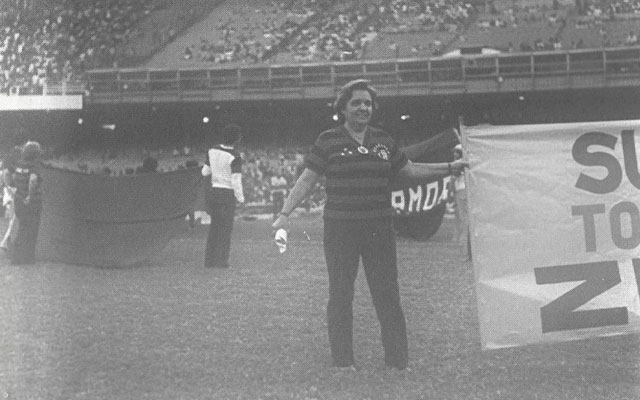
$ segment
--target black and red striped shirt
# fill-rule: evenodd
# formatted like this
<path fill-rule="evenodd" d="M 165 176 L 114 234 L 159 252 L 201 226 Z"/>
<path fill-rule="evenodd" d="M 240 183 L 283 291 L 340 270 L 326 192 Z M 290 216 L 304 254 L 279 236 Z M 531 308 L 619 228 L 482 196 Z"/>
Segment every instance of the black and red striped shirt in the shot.
<path fill-rule="evenodd" d="M 326 185 L 327 201 L 324 208 L 324 217 L 339 219 L 358 219 L 382 217 L 392 215 L 390 181 L 408 162 L 406 155 L 400 150 L 391 136 L 381 129 L 368 126 L 362 146 L 349 135 L 344 126 L 340 126 L 321 133 L 312 147 L 305 163 L 307 168 L 326 177 Z"/>

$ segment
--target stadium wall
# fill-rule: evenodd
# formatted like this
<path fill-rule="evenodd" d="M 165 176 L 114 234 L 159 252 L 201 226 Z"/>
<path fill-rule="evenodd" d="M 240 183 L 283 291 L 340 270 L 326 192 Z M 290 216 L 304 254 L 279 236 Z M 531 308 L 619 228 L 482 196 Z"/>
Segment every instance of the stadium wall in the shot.
<path fill-rule="evenodd" d="M 3 148 L 30 139 L 36 139 L 56 148 L 57 152 L 62 154 L 74 145 L 90 144 L 99 146 L 154 145 L 180 144 L 186 142 L 205 145 L 206 134 L 229 122 L 239 122 L 246 130 L 245 143 L 259 146 L 264 145 L 285 147 L 306 146 L 312 142 L 319 132 L 335 124 L 329 98 L 324 100 L 215 102 L 151 104 L 89 104 L 81 110 L 0 111 L 0 144 Z M 415 143 L 456 124 L 460 115 L 469 126 L 485 122 L 494 124 L 545 123 L 637 119 L 640 88 L 613 88 L 530 92 L 507 94 L 468 94 L 444 96 L 403 96 L 380 98 L 380 112 L 373 121 L 395 135 L 402 144 Z"/>

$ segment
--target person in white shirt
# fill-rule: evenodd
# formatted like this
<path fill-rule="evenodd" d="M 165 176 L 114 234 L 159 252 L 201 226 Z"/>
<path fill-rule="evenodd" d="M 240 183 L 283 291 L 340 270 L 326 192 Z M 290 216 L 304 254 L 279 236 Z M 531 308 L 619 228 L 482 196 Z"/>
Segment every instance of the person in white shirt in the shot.
<path fill-rule="evenodd" d="M 244 198 L 242 185 L 241 156 L 235 149 L 241 138 L 241 128 L 234 124 L 224 126 L 222 143 L 209 149 L 207 159 L 202 169 L 202 175 L 210 178 L 205 195 L 207 210 L 211 218 L 205 252 L 204 266 L 212 268 L 229 268 L 229 257 L 236 202 L 244 204 Z"/>
<path fill-rule="evenodd" d="M 5 208 L 5 218 L 9 220 L 9 223 L 0 243 L 0 247 L 3 251 L 8 252 L 10 247 L 16 236 L 17 228 L 14 199 L 16 190 L 13 178 L 13 174 L 15 171 L 15 167 L 20 157 L 21 150 L 16 145 L 8 157 L 4 160 L 2 168 L 0 186 L 3 187 L 2 196 L 2 204 Z"/>

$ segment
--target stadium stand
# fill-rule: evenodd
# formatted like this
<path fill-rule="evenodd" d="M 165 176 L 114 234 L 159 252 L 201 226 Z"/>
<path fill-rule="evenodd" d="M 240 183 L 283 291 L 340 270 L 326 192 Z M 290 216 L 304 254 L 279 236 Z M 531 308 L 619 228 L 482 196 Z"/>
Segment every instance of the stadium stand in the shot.
<path fill-rule="evenodd" d="M 342 61 L 354 59 L 358 59 L 367 35 L 363 32 L 368 16 L 369 6 L 355 1 L 335 2 L 327 7 L 325 12 L 311 19 L 289 38 L 288 44 L 282 47 L 276 59 L 277 63 L 287 63 L 305 61 Z"/>
<path fill-rule="evenodd" d="M 82 81 L 84 71 L 89 69 L 118 67 L 138 63 L 171 40 L 182 30 L 217 3 L 201 0 L 104 0 L 93 2 L 71 2 L 59 0 L 3 0 L 0 16 L 2 29 L 0 33 L 0 93 L 15 94 L 40 94 L 47 83 Z"/>
<path fill-rule="evenodd" d="M 249 3 L 238 0 L 229 0 L 222 4 L 204 20 L 194 25 L 184 32 L 178 40 L 168 46 L 165 51 L 155 55 L 146 65 L 152 67 L 158 67 L 180 63 L 180 66 L 200 66 L 204 63 L 259 63 L 269 57 L 272 51 L 307 19 L 320 10 L 305 5 L 310 1 L 292 1 L 279 3 L 271 0 L 257 0 Z"/>
<path fill-rule="evenodd" d="M 374 27 L 377 34 L 376 40 L 368 42 L 364 58 L 370 59 L 381 58 L 402 58 L 431 56 L 441 54 L 444 48 L 463 32 L 468 24 L 474 19 L 478 9 L 472 4 L 460 1 L 448 1 L 440 3 L 432 3 L 413 1 L 386 1 L 378 4 Z"/>
<path fill-rule="evenodd" d="M 2 80 L 0 89 L 3 93 L 14 92 L 29 94 L 39 94 L 47 80 L 60 81 L 72 81 L 81 79 L 83 71 L 87 69 L 114 65 L 118 60 L 117 45 L 125 41 L 134 34 L 135 26 L 144 15 L 162 6 L 162 0 L 127 1 L 107 0 L 88 4 L 53 0 L 39 2 L 24 0 L 5 0 L 0 17 L 3 28 L 0 32 L 1 52 L 0 64 Z"/>
<path fill-rule="evenodd" d="M 455 48 L 467 46 L 482 46 L 494 48 L 506 52 L 545 50 L 557 50 L 561 49 L 559 37 L 566 23 L 567 18 L 572 6 L 558 3 L 522 2 L 499 1 L 492 3 L 478 12 L 476 20 L 455 41 L 451 43 L 450 48 Z"/>
<path fill-rule="evenodd" d="M 82 86 L 86 81 L 84 71 L 98 68 L 133 67 L 175 69 L 223 64 L 231 67 L 259 63 L 279 64 L 431 57 L 464 47 L 486 46 L 508 52 L 610 47 L 637 45 L 640 28 L 640 1 L 616 0 L 612 2 L 553 0 L 494 0 L 483 2 L 404 0 L 255 0 L 250 3 L 239 0 L 103 0 L 92 2 L 72 2 L 60 0 L 0 0 L 0 94 L 47 94 L 51 85 L 61 83 Z"/>

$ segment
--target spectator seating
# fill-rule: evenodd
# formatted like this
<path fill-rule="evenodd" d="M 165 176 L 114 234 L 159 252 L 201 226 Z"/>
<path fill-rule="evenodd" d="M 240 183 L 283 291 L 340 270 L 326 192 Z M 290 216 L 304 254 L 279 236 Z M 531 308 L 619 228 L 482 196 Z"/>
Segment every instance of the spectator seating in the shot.
<path fill-rule="evenodd" d="M 379 59 L 410 58 L 436 56 L 442 54 L 443 49 L 456 38 L 456 34 L 451 32 L 431 31 L 427 32 L 402 33 L 392 34 L 380 34 L 375 39 L 368 42 L 362 58 L 369 60 Z"/>
<path fill-rule="evenodd" d="M 241 0 L 104 0 L 89 2 L 54 0 L 0 0 L 0 94 L 40 94 L 46 86 L 58 82 L 83 83 L 83 71 L 88 69 L 133 66 L 174 69 L 224 63 L 231 66 L 249 63 L 288 63 L 428 57 L 466 46 L 485 46 L 507 51 L 559 50 L 577 48 L 637 45 L 640 32 L 640 0 L 591 1 L 584 6 L 571 0 L 494 0 L 482 3 L 447 0 L 432 3 L 425 0 L 256 0 L 249 2 Z"/>
<path fill-rule="evenodd" d="M 561 38 L 564 48 L 570 49 L 573 48 L 587 48 L 602 47 L 606 40 L 604 34 L 606 31 L 605 25 L 600 21 L 577 19 L 569 23 L 564 30 Z"/>
<path fill-rule="evenodd" d="M 467 46 L 482 46 L 494 48 L 504 51 L 521 51 L 544 50 L 553 50 L 553 38 L 557 36 L 558 28 L 545 23 L 514 27 L 475 27 L 467 31 L 462 38 L 458 38 L 450 47 L 455 48 Z"/>
<path fill-rule="evenodd" d="M 617 47 L 619 46 L 634 45 L 638 45 L 638 33 L 640 33 L 640 13 L 636 12 L 637 18 L 624 19 L 620 18 L 613 21 L 605 21 L 604 25 L 605 25 L 606 40 L 608 41 L 608 45 Z M 628 36 L 635 37 L 635 41 Z"/>
<path fill-rule="evenodd" d="M 145 14 L 161 6 L 163 0 L 105 0 L 100 2 L 82 3 L 53 0 L 39 2 L 25 1 L 6 1 L 0 19 L 4 28 L 0 31 L 0 76 L 2 76 L 0 91 L 8 94 L 14 87 L 28 94 L 38 94 L 47 80 L 58 81 L 71 81 L 80 79 L 85 69 L 107 66 L 111 67 L 118 58 L 117 45 L 127 40 L 132 33 L 132 29 Z"/>
<path fill-rule="evenodd" d="M 264 61 L 278 45 L 296 30 L 298 26 L 317 12 L 316 8 L 307 6 L 308 0 L 295 0 L 281 3 L 271 0 L 257 0 L 250 2 L 239 0 L 229 0 L 220 6 L 205 20 L 194 25 L 166 49 L 152 58 L 146 65 L 150 67 L 160 67 L 168 65 L 175 65 L 177 61 L 181 67 L 201 66 L 212 63 L 259 63 Z"/>
<path fill-rule="evenodd" d="M 530 1 L 516 2 L 501 0 L 491 3 L 478 13 L 476 20 L 451 44 L 450 48 L 457 48 L 467 46 L 475 47 L 480 46 L 490 47 L 504 51 L 520 51 L 551 50 L 563 48 L 559 37 L 567 22 L 568 16 L 572 6 L 565 4 L 542 3 Z"/>
<path fill-rule="evenodd" d="M 370 8 L 354 0 L 342 2 L 333 2 L 336 4 L 329 4 L 325 11 L 314 18 L 309 18 L 289 39 L 285 46 L 281 47 L 275 61 L 277 63 L 330 61 L 338 61 L 358 59 L 364 40 L 367 36 L 364 30 L 364 26 L 368 18 L 367 9 Z"/>

